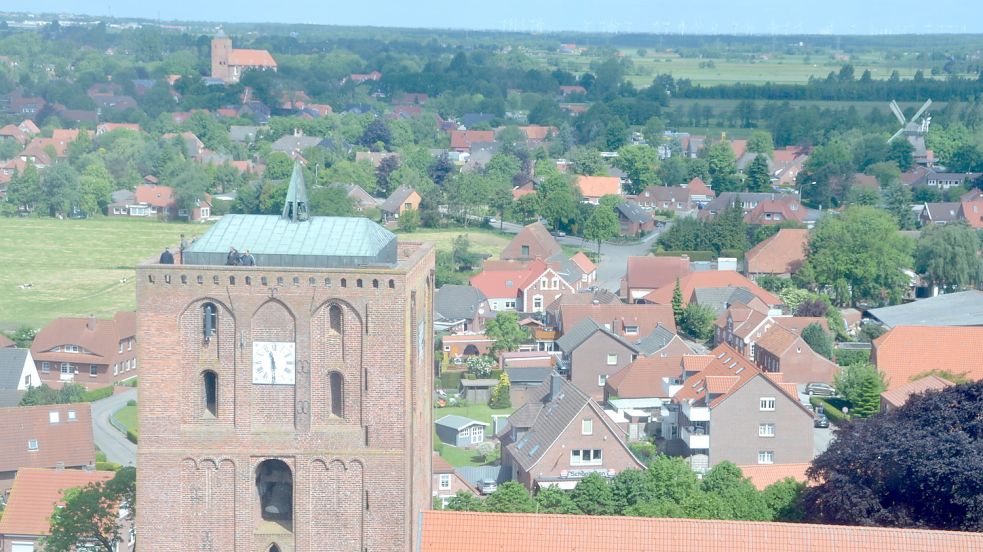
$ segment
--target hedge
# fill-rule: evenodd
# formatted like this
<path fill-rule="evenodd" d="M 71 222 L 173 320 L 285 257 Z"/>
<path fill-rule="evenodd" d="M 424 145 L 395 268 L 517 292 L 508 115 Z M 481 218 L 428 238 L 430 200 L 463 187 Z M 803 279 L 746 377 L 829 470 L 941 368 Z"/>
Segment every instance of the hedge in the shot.
<path fill-rule="evenodd" d="M 118 471 L 122 467 L 119 463 L 104 461 L 97 461 L 95 464 L 95 469 L 99 471 Z"/>
<path fill-rule="evenodd" d="M 138 434 L 132 430 L 127 430 L 126 435 L 127 439 L 131 441 L 132 443 L 137 444 L 138 444 Z"/>
<path fill-rule="evenodd" d="M 653 256 L 659 256 L 676 257 L 686 255 L 694 262 L 706 262 L 713 261 L 721 257 L 725 258 L 730 257 L 740 260 L 744 258 L 745 252 L 737 249 L 725 249 L 718 254 L 711 250 L 702 250 L 688 251 L 684 250 L 670 251 L 652 251 Z"/>
<path fill-rule="evenodd" d="M 98 388 L 93 390 L 84 392 L 82 397 L 83 402 L 91 402 L 107 398 L 113 395 L 114 388 L 111 385 L 106 387 Z"/>
<path fill-rule="evenodd" d="M 850 405 L 844 399 L 832 397 L 828 398 L 814 396 L 810 398 L 810 403 L 815 407 L 822 405 L 824 409 L 824 413 L 831 422 L 838 425 L 846 422 L 850 420 L 850 415 L 842 413 L 842 407 Z"/>

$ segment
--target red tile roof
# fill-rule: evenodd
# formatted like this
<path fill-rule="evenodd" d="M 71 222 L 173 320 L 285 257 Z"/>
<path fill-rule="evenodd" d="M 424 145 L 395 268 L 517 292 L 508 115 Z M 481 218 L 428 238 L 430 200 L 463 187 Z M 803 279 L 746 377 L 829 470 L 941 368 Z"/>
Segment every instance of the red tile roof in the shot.
<path fill-rule="evenodd" d="M 673 398 L 674 402 L 692 401 L 701 403 L 712 408 L 718 405 L 734 392 L 756 377 L 762 376 L 792 398 L 794 402 L 800 406 L 798 396 L 794 385 L 784 385 L 780 372 L 765 374 L 749 360 L 728 345 L 720 344 L 710 353 L 713 357 L 702 371 L 691 376 L 684 381 L 681 388 Z"/>
<path fill-rule="evenodd" d="M 519 290 L 521 289 L 520 284 L 525 281 L 529 273 L 525 268 L 521 270 L 497 270 L 491 271 L 487 270 L 474 276 L 470 280 L 470 285 L 478 289 L 489 299 L 516 298 Z"/>
<path fill-rule="evenodd" d="M 15 347 L 16 343 L 8 338 L 4 335 L 0 334 L 0 348 Z"/>
<path fill-rule="evenodd" d="M 621 195 L 621 185 L 620 178 L 611 176 L 591 176 L 577 175 L 575 184 L 580 190 L 582 195 L 586 198 L 599 198 L 608 195 Z"/>
<path fill-rule="evenodd" d="M 48 355 L 58 355 L 59 360 L 66 354 L 70 354 L 81 363 L 111 364 L 118 353 L 119 341 L 135 336 L 135 312 L 125 311 L 116 314 L 112 320 L 88 318 L 60 318 L 53 321 L 39 331 L 31 346 L 32 357 L 39 361 L 52 360 Z M 52 348 L 67 344 L 78 345 L 92 353 L 49 353 Z"/>
<path fill-rule="evenodd" d="M 249 49 L 232 49 L 228 64 L 231 66 L 254 67 L 269 67 L 276 68 L 277 64 L 272 56 L 267 50 Z"/>
<path fill-rule="evenodd" d="M 735 139 L 729 141 L 729 145 L 734 153 L 736 159 L 740 159 L 746 152 L 747 148 L 747 140 L 741 139 Z"/>
<path fill-rule="evenodd" d="M 176 200 L 173 188 L 161 185 L 142 185 L 135 188 L 135 198 L 138 203 L 146 203 L 152 206 L 160 208 L 172 207 L 176 205 Z"/>
<path fill-rule="evenodd" d="M 776 296 L 760 287 L 750 280 L 735 271 L 718 271 L 693 272 L 680 279 L 680 286 L 684 302 L 693 295 L 693 291 L 698 288 L 744 287 L 768 305 L 782 305 L 782 300 Z M 645 296 L 645 300 L 653 303 L 671 305 L 675 285 L 675 281 L 664 285 Z"/>
<path fill-rule="evenodd" d="M 501 259 L 549 258 L 562 253 L 563 249 L 542 223 L 537 221 L 522 228 L 500 254 Z M 524 255 L 521 246 L 528 246 L 528 254 Z"/>
<path fill-rule="evenodd" d="M 611 303 L 613 304 L 563 304 L 560 308 L 560 318 L 564 331 L 569 331 L 579 325 L 583 320 L 590 319 L 601 325 L 610 325 L 611 331 L 625 337 L 624 326 L 636 324 L 639 328 L 637 337 L 647 336 L 660 324 L 672 332 L 676 333 L 676 326 L 672 310 L 670 305 L 634 304 Z"/>
<path fill-rule="evenodd" d="M 750 274 L 790 274 L 796 272 L 801 266 L 805 259 L 805 248 L 808 242 L 809 234 L 808 230 L 782 228 L 778 233 L 756 245 L 745 255 L 746 272 Z"/>
<path fill-rule="evenodd" d="M 451 141 L 450 145 L 451 149 L 469 149 L 472 143 L 479 142 L 495 142 L 495 131 L 463 130 L 465 131 L 456 130 L 451 132 Z"/>
<path fill-rule="evenodd" d="M 669 284 L 674 285 L 677 278 L 681 278 L 691 273 L 689 257 L 670 257 L 646 256 L 644 257 L 628 257 L 627 264 L 626 282 L 629 288 L 636 289 L 650 289 L 654 290 Z"/>
<path fill-rule="evenodd" d="M 752 209 L 745 215 L 744 219 L 747 224 L 775 224 L 789 220 L 800 222 L 804 221 L 807 214 L 806 208 L 800 203 L 798 199 L 792 196 L 787 196 L 780 198 L 762 200 Z"/>
<path fill-rule="evenodd" d="M 91 413 L 89 403 L 0 408 L 0 417 L 4 428 L 0 435 L 0 472 L 15 471 L 21 468 L 52 468 L 62 462 L 64 466 L 73 467 L 84 466 L 95 462 Z M 37 441 L 37 450 L 29 450 L 28 442 L 33 440 Z M 57 413 L 57 423 L 51 423 L 51 413 Z M 70 419 L 70 413 L 74 413 L 74 419 Z"/>
<path fill-rule="evenodd" d="M 971 227 L 977 229 L 983 228 L 983 199 L 977 198 L 973 199 L 963 199 L 960 203 L 960 208 L 959 212 L 962 219 Z"/>
<path fill-rule="evenodd" d="M 967 552 L 983 550 L 983 533 L 791 523 L 545 514 L 505 514 L 478 512 L 426 511 L 422 514 L 421 552 L 642 552 L 696 550 L 703 552 L 813 552 L 819 548 L 841 552 Z"/>
<path fill-rule="evenodd" d="M 746 477 L 760 490 L 772 484 L 790 477 L 796 481 L 806 483 L 808 479 L 805 472 L 812 465 L 808 463 L 792 463 L 790 464 L 759 464 L 738 466 Z"/>
<path fill-rule="evenodd" d="M 940 390 L 954 385 L 949 381 L 934 375 L 930 375 L 925 377 L 903 385 L 891 390 L 881 393 L 882 400 L 895 407 L 898 408 L 904 405 L 912 395 L 918 394 L 930 390 Z"/>
<path fill-rule="evenodd" d="M 0 525 L 0 535 L 47 535 L 49 528 L 49 519 L 56 506 L 63 503 L 62 494 L 64 490 L 84 486 L 90 483 L 109 480 L 116 476 L 114 472 L 105 471 L 61 470 L 37 469 L 30 468 L 21 470 L 17 474 Z"/>
<path fill-rule="evenodd" d="M 964 374 L 971 380 L 983 380 L 983 349 L 979 345 L 983 340 L 983 327 L 939 327 L 917 326 L 896 326 L 873 342 L 872 361 L 887 378 L 888 390 L 893 390 L 910 382 L 914 376 L 933 370 L 947 371 L 956 374 Z"/>
<path fill-rule="evenodd" d="M 571 261 L 585 274 L 590 274 L 596 270 L 596 266 L 582 251 L 578 251 L 575 255 L 571 257 Z"/>
<path fill-rule="evenodd" d="M 700 177 L 695 177 L 684 186 L 689 190 L 691 195 L 704 195 L 710 197 L 715 197 L 715 193 L 710 188 Z"/>
<path fill-rule="evenodd" d="M 526 135 L 527 140 L 532 141 L 542 141 L 556 133 L 557 129 L 555 127 L 536 125 L 525 126 L 519 127 Z"/>
<path fill-rule="evenodd" d="M 682 356 L 663 357 L 657 356 L 639 358 L 607 379 L 606 386 L 610 388 L 611 393 L 621 398 L 641 398 L 662 397 L 666 396 L 663 386 L 663 378 L 678 378 L 682 372 Z"/>

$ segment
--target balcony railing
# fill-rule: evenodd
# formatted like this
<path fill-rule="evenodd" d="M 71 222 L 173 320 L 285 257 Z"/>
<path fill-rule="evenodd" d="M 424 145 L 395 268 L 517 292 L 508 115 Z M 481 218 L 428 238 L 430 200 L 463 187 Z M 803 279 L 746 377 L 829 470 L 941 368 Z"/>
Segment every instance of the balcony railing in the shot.
<path fill-rule="evenodd" d="M 680 436 L 681 438 L 691 450 L 698 449 L 709 449 L 710 443 L 710 438 L 702 427 L 696 426 L 683 426 L 680 431 Z"/>
<path fill-rule="evenodd" d="M 709 421 L 710 419 L 709 408 L 704 406 L 692 406 L 689 401 L 683 401 L 681 407 L 683 414 L 691 421 Z"/>
<path fill-rule="evenodd" d="M 552 330 L 542 330 L 538 329 L 534 331 L 534 336 L 537 341 L 554 341 L 559 337 L 559 332 Z"/>

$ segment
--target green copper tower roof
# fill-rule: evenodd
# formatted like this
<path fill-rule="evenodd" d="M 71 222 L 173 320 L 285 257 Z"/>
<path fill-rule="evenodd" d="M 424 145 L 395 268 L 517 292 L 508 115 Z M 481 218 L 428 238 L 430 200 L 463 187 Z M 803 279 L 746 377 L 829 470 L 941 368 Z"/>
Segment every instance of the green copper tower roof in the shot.
<path fill-rule="evenodd" d="M 307 220 L 295 222 L 276 215 L 226 215 L 184 252 L 186 265 L 224 265 L 231 246 L 241 253 L 248 250 L 255 258 L 258 266 L 277 267 L 341 268 L 365 266 L 394 266 L 397 262 L 397 240 L 394 234 L 371 220 L 359 217 L 314 217 Z"/>
<path fill-rule="evenodd" d="M 307 220 L 309 218 L 306 185 L 301 166 L 299 162 L 295 162 L 286 197 L 282 214 L 282 218 L 295 222 Z"/>

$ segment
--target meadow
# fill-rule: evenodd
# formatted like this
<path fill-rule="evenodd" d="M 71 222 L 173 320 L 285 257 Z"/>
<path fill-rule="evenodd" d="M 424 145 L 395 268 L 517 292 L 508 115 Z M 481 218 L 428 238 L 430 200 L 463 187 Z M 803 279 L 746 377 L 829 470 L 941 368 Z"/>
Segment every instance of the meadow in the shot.
<path fill-rule="evenodd" d="M 179 241 L 181 233 L 203 233 L 205 226 L 144 220 L 104 218 L 85 220 L 61 220 L 46 218 L 0 218 L 0 323 L 0 329 L 14 329 L 22 325 L 38 328 L 56 317 L 93 315 L 109 318 L 117 311 L 135 309 L 135 266 L 144 261 L 156 258 L 165 246 L 175 246 Z"/>

